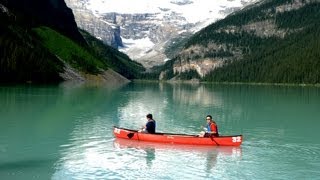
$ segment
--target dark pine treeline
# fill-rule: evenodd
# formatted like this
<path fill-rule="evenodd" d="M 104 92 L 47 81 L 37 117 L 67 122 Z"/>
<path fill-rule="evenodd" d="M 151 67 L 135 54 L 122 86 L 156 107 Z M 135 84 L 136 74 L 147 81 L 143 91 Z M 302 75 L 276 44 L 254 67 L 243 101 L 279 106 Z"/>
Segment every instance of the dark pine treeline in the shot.
<path fill-rule="evenodd" d="M 229 48 L 240 47 L 244 55 L 242 58 L 228 63 L 222 67 L 215 70 L 206 76 L 203 80 L 206 81 L 231 82 L 255 82 L 278 83 L 320 83 L 320 18 L 320 3 L 310 3 L 299 9 L 281 13 L 275 13 L 275 5 L 283 4 L 284 1 L 270 1 L 256 8 L 249 8 L 248 10 L 237 13 L 204 29 L 194 36 L 186 45 L 186 47 L 196 44 L 200 44 L 204 45 L 212 42 L 231 44 Z M 228 33 L 220 33 L 216 31 L 220 28 L 234 26 L 240 26 L 252 21 L 271 19 L 275 21 L 277 26 L 288 33 L 283 39 L 279 38 L 262 38 L 258 37 L 253 34 L 244 32 Z M 271 11 L 266 11 L 266 8 L 271 9 Z"/>
<path fill-rule="evenodd" d="M 255 52 L 242 60 L 231 62 L 222 67 L 215 70 L 204 78 L 205 81 L 251 82 L 283 83 L 309 83 L 314 84 L 320 82 L 320 30 L 319 25 L 314 25 L 314 26 L 288 37 L 283 40 L 276 41 L 271 44 L 263 46 L 259 52 Z"/>
<path fill-rule="evenodd" d="M 276 18 L 276 22 L 279 28 L 292 28 L 296 29 L 299 28 L 303 28 L 313 26 L 319 24 L 320 18 L 320 4 L 319 2 L 317 3 L 313 3 L 309 4 L 304 7 L 294 11 L 290 11 L 277 14 Z"/>

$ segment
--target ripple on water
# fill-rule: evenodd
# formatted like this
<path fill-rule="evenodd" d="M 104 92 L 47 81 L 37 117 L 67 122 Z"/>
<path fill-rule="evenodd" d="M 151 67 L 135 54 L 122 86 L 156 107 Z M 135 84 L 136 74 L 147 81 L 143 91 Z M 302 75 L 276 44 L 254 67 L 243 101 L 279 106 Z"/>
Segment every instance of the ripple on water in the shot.
<path fill-rule="evenodd" d="M 215 166 L 219 165 L 219 161 L 223 161 L 229 158 L 239 158 L 241 155 L 241 148 L 227 148 L 199 147 L 179 145 L 163 144 L 148 143 L 128 141 L 119 141 L 121 142 L 115 141 L 116 150 L 120 156 L 125 156 L 125 158 L 120 157 L 119 161 L 129 164 L 129 166 L 126 166 L 126 170 L 130 172 L 131 177 L 141 177 L 140 173 L 135 173 L 138 172 L 145 174 L 146 178 L 168 179 L 172 179 L 172 177 L 167 177 L 166 174 L 173 174 L 177 177 L 183 178 L 206 177 L 210 177 L 213 175 L 205 172 L 214 170 Z M 114 170 L 121 172 L 120 168 Z"/>
<path fill-rule="evenodd" d="M 294 179 L 303 179 L 303 174 L 308 174 L 308 176 L 313 177 L 319 175 L 319 172 L 313 170 L 320 165 L 318 163 L 320 159 L 320 148 L 319 144 L 302 143 L 299 141 L 295 141 L 295 139 L 287 139 L 285 142 L 281 141 L 274 141 L 265 139 L 261 140 L 252 140 L 252 139 L 243 143 L 242 147 L 244 156 L 243 154 L 242 166 L 245 169 L 242 169 L 243 173 L 247 175 L 250 174 L 251 178 L 259 178 L 259 176 L 264 176 L 277 177 L 277 179 L 287 179 L 288 175 Z M 265 171 L 261 171 L 262 168 Z M 290 172 L 287 170 L 290 169 Z"/>

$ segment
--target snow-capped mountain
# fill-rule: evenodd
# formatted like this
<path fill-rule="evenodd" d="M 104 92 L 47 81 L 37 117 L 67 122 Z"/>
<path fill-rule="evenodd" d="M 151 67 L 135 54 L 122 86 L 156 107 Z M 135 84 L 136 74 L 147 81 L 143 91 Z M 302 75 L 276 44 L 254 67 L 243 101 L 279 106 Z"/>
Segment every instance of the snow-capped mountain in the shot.
<path fill-rule="evenodd" d="M 176 43 L 172 40 L 183 36 L 187 37 L 215 21 L 222 18 L 235 11 L 259 0 L 152 0 L 154 1 L 146 0 L 66 0 L 67 5 L 72 8 L 75 15 L 76 21 L 79 27 L 88 31 L 108 44 L 118 48 L 129 55 L 133 59 L 148 67 L 164 63 L 168 57 L 164 52 L 166 47 L 172 43 Z"/>

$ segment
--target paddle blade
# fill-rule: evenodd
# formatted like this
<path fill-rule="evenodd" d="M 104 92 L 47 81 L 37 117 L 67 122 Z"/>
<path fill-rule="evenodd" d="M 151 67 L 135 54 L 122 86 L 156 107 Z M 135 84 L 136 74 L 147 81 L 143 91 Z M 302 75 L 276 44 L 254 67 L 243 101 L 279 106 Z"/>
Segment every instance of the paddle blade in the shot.
<path fill-rule="evenodd" d="M 127 136 L 130 140 L 134 135 L 134 133 L 128 133 Z"/>

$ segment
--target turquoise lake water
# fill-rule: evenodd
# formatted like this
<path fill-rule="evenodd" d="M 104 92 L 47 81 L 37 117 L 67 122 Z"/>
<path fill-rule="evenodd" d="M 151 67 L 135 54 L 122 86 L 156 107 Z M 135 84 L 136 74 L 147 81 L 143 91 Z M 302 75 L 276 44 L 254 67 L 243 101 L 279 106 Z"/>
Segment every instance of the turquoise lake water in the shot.
<path fill-rule="evenodd" d="M 0 179 L 6 180 L 23 179 L 52 179 L 56 180 L 91 179 L 320 179 L 320 88 L 314 87 L 235 85 L 203 84 L 199 85 L 183 84 L 133 83 L 117 88 L 63 85 L 55 86 L 0 86 Z M 198 134 L 205 123 L 205 116 L 210 113 L 218 124 L 220 135 L 242 134 L 244 141 L 241 147 L 225 147 L 191 146 L 138 142 L 114 139 L 112 132 L 113 125 L 133 129 L 137 129 L 146 122 L 146 113 L 152 113 L 157 123 L 157 131 L 176 133 Z"/>

